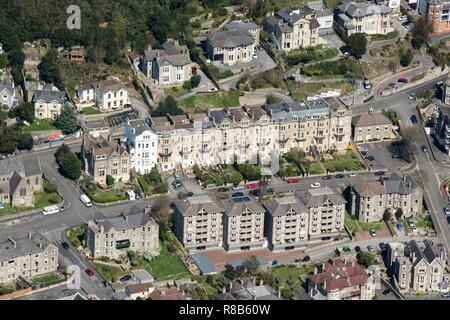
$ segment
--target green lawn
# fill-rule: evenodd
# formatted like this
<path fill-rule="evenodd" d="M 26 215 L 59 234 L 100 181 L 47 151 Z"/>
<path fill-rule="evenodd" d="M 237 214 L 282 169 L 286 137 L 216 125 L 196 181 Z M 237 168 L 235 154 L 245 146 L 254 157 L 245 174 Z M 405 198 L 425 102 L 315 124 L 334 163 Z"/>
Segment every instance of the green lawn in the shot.
<path fill-rule="evenodd" d="M 185 266 L 178 256 L 174 253 L 169 252 L 166 245 L 163 243 L 161 243 L 161 248 L 160 255 L 150 261 L 148 261 L 140 257 L 136 259 L 141 263 L 141 266 L 151 273 L 159 281 L 171 279 L 182 278 L 190 274 Z"/>
<path fill-rule="evenodd" d="M 351 214 L 346 211 L 345 216 L 345 224 L 350 233 L 356 232 L 358 232 L 362 231 L 356 216 L 350 215 Z"/>
<path fill-rule="evenodd" d="M 101 114 L 102 112 L 98 108 L 94 107 L 87 107 L 82 110 L 83 114 L 88 115 L 92 115 Z"/>
<path fill-rule="evenodd" d="M 381 230 L 386 230 L 387 228 L 387 227 L 386 223 L 382 221 L 383 222 L 379 222 L 363 223 L 359 222 L 359 224 L 361 227 L 363 231 L 369 231 L 370 229 Z"/>
<path fill-rule="evenodd" d="M 57 193 L 49 193 L 41 192 L 43 193 L 39 193 L 35 194 L 35 207 L 37 208 L 41 208 L 52 205 L 61 203 L 63 200 L 59 194 Z"/>
<path fill-rule="evenodd" d="M 57 130 L 57 128 L 53 125 L 51 120 L 45 119 L 35 119 L 33 123 L 29 126 L 23 127 L 23 131 L 26 132 L 40 131 L 53 130 Z"/>
<path fill-rule="evenodd" d="M 40 284 L 45 284 L 56 281 L 61 279 L 63 278 L 59 275 L 54 273 L 51 273 L 46 275 L 33 278 L 32 281 L 33 283 Z"/>
<path fill-rule="evenodd" d="M 311 163 L 307 169 L 308 173 L 313 174 L 321 174 L 325 172 L 325 171 L 321 163 Z"/>
<path fill-rule="evenodd" d="M 122 271 L 120 267 L 114 266 L 105 265 L 103 264 L 94 262 L 93 265 L 97 272 L 99 272 L 105 278 L 110 282 L 113 283 L 117 281 L 121 276 L 132 273 L 129 271 Z"/>
<path fill-rule="evenodd" d="M 88 197 L 93 201 L 97 203 L 107 203 L 114 202 L 122 200 L 126 200 L 127 198 L 124 191 L 117 191 L 114 189 L 108 190 L 104 190 L 98 187 L 92 187 L 95 189 L 83 187 L 83 190 Z"/>
<path fill-rule="evenodd" d="M 398 31 L 396 30 L 393 31 L 386 34 L 374 34 L 370 36 L 372 42 L 373 41 L 380 41 L 393 39 L 397 37 L 398 35 Z"/>
<path fill-rule="evenodd" d="M 0 217 L 3 216 L 19 213 L 25 211 L 35 209 L 32 207 L 14 207 L 16 208 L 10 207 L 12 206 L 8 204 L 4 204 L 4 208 L 2 209 L 0 209 Z"/>
<path fill-rule="evenodd" d="M 272 269 L 272 273 L 275 275 L 278 280 L 280 286 L 286 285 L 286 282 L 291 282 L 299 280 L 303 276 L 308 276 L 314 272 L 314 264 L 304 264 L 299 266 L 284 266 L 276 267 Z"/>
<path fill-rule="evenodd" d="M 170 95 L 174 97 L 180 96 L 189 92 L 181 86 L 177 86 L 179 87 L 168 87 L 163 89 L 164 93 L 168 96 Z"/>
<path fill-rule="evenodd" d="M 83 227 L 75 227 L 73 228 L 72 228 L 68 231 L 67 236 L 69 241 L 74 247 L 78 248 L 82 243 L 85 238 L 85 231 Z"/>
<path fill-rule="evenodd" d="M 364 168 L 364 164 L 358 159 L 355 157 L 351 155 L 344 155 L 340 156 L 336 156 L 334 160 L 330 161 L 324 161 L 323 166 L 330 172 L 334 172 L 347 170 L 350 171 L 355 171 Z"/>
<path fill-rule="evenodd" d="M 208 108 L 215 109 L 213 108 L 235 107 L 239 106 L 239 97 L 243 95 L 243 93 L 234 89 L 233 91 L 223 92 L 208 93 L 191 96 L 179 102 L 179 106 L 186 108 L 201 109 Z"/>

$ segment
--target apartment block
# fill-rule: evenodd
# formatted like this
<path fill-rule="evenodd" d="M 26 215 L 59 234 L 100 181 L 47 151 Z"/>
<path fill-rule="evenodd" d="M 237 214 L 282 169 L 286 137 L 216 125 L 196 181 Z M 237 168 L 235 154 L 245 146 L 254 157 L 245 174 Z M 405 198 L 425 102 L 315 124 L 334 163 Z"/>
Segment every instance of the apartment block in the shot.
<path fill-rule="evenodd" d="M 315 300 L 372 300 L 376 292 L 376 286 L 374 277 L 368 273 L 365 267 L 354 261 L 347 261 L 339 258 L 337 259 L 330 259 L 321 263 L 317 264 L 313 275 L 308 278 L 308 290 L 309 296 Z"/>
<path fill-rule="evenodd" d="M 242 202 L 229 199 L 222 202 L 222 206 L 225 208 L 224 225 L 223 231 L 224 233 L 224 248 L 229 251 L 238 250 L 244 250 L 262 247 L 265 246 L 264 229 L 265 210 L 261 205 L 254 201 L 246 201 L 244 198 Z"/>
<path fill-rule="evenodd" d="M 405 293 L 425 293 L 448 292 L 450 288 L 450 276 L 446 270 L 447 256 L 444 248 L 438 248 L 428 241 L 419 242 L 412 240 L 405 245 L 397 243 L 389 244 L 388 251 L 388 265 L 391 266 L 390 272 L 394 277 L 399 290 Z"/>
<path fill-rule="evenodd" d="M 368 35 L 377 34 L 385 34 L 394 31 L 391 20 L 392 9 L 389 7 L 383 4 L 378 5 L 370 2 L 354 2 L 350 0 L 345 0 L 336 8 L 334 27 L 338 33 L 344 36 L 349 36 L 355 33 L 363 33 Z"/>
<path fill-rule="evenodd" d="M 425 17 L 426 23 L 431 24 L 431 33 L 436 34 L 445 33 L 450 31 L 450 1 L 446 0 L 424 0 L 420 1 L 418 10 L 421 15 Z"/>
<path fill-rule="evenodd" d="M 352 119 L 352 134 L 353 140 L 357 143 L 365 143 L 370 142 L 390 140 L 395 138 L 392 122 L 387 117 L 380 113 L 374 113 L 371 111 L 368 113 L 355 116 Z"/>
<path fill-rule="evenodd" d="M 157 165 L 158 157 L 158 136 L 151 128 L 146 119 L 137 119 L 135 120 L 129 120 L 124 124 L 125 128 L 125 134 L 130 154 L 131 166 L 137 173 L 142 174 L 148 173 Z"/>
<path fill-rule="evenodd" d="M 398 174 L 394 173 L 386 180 L 381 178 L 379 181 L 354 181 L 349 188 L 347 210 L 352 214 L 356 215 L 361 222 L 366 223 L 382 220 L 385 209 L 390 209 L 392 214 L 401 207 L 404 217 L 413 217 L 422 212 L 423 190 L 413 178 L 409 176 L 403 176 L 401 178 Z"/>
<path fill-rule="evenodd" d="M 344 228 L 345 207 L 346 201 L 340 194 L 328 187 L 322 187 L 324 188 L 311 189 L 304 192 L 298 192 L 297 195 L 309 211 L 308 227 L 309 237 L 309 241 L 313 242 L 317 241 L 326 240 L 338 239 L 340 231 Z"/>
<path fill-rule="evenodd" d="M 0 285 L 12 282 L 16 280 L 20 277 L 27 279 L 57 271 L 58 263 L 58 248 L 54 245 L 50 243 L 40 235 L 29 232 L 27 236 L 21 237 L 10 237 L 0 242 Z"/>
<path fill-rule="evenodd" d="M 206 52 L 208 59 L 214 62 L 219 61 L 225 65 L 231 66 L 232 65 L 252 62 L 256 42 L 255 37 L 246 30 L 225 31 L 218 31 L 211 34 L 207 35 L 206 46 Z"/>
<path fill-rule="evenodd" d="M 192 74 L 191 65 L 192 63 L 189 56 L 189 51 L 186 46 L 182 46 L 175 40 L 169 39 L 162 45 L 162 49 L 152 49 L 150 46 L 144 53 L 141 59 L 140 69 L 146 77 L 154 80 L 156 84 L 167 87 L 168 86 L 180 85 L 184 82 L 190 80 Z"/>
<path fill-rule="evenodd" d="M 304 204 L 294 197 L 290 195 L 289 197 L 279 198 L 263 202 L 263 205 L 267 211 L 265 221 L 266 236 L 268 240 L 270 249 L 274 251 L 281 250 L 290 250 L 300 248 L 305 248 L 308 242 L 309 211 Z"/>
<path fill-rule="evenodd" d="M 120 181 L 125 183 L 130 180 L 131 162 L 130 155 L 125 146 L 120 145 L 117 141 L 113 140 L 110 135 L 107 139 L 100 135 L 97 139 L 88 135 L 83 138 L 81 153 L 84 163 L 84 169 L 86 174 L 91 177 L 93 181 L 97 182 L 104 185 L 107 183 L 107 176 L 112 176 L 116 183 Z"/>
<path fill-rule="evenodd" d="M 117 259 L 121 256 L 126 255 L 127 251 L 133 251 L 146 256 L 157 256 L 160 250 L 159 239 L 159 225 L 141 209 L 137 207 L 132 207 L 130 212 L 111 217 L 106 217 L 99 213 L 96 214 L 93 220 L 88 221 L 86 233 L 87 246 L 90 251 L 90 255 L 95 259 L 102 257 L 106 257 L 110 259 Z"/>
<path fill-rule="evenodd" d="M 220 206 L 207 195 L 191 197 L 175 202 L 174 227 L 175 234 L 182 245 L 189 251 L 199 250 L 217 247 L 222 247 L 223 243 L 223 227 L 224 209 Z"/>
<path fill-rule="evenodd" d="M 277 12 L 275 16 L 268 17 L 265 21 L 265 29 L 270 34 L 272 39 L 276 44 L 279 50 L 286 51 L 314 46 L 325 43 L 319 36 L 319 29 L 320 25 L 313 10 L 306 7 L 302 9 L 298 9 L 284 8 Z"/>

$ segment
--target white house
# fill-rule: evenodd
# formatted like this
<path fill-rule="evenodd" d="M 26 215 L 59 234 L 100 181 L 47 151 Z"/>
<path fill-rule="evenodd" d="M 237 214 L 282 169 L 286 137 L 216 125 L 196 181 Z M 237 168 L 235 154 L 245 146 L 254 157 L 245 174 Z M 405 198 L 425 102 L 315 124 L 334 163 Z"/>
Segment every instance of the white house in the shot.
<path fill-rule="evenodd" d="M 158 156 L 157 152 L 158 144 L 158 136 L 150 127 L 144 119 L 139 119 L 135 120 L 130 120 L 125 123 L 125 133 L 127 142 L 130 152 L 132 169 L 141 174 L 149 173 L 157 164 Z"/>
<path fill-rule="evenodd" d="M 155 290 L 154 285 L 151 283 L 146 283 L 144 284 L 135 284 L 129 285 L 125 288 L 125 292 L 128 297 L 130 300 L 143 299 L 147 299 L 151 293 Z"/>
<path fill-rule="evenodd" d="M 100 81 L 96 89 L 96 97 L 97 107 L 103 111 L 110 111 L 115 110 L 122 109 L 124 105 L 129 104 L 129 100 L 128 93 L 126 86 L 118 80 L 114 79 L 106 80 Z"/>
<path fill-rule="evenodd" d="M 33 100 L 35 111 L 35 117 L 39 119 L 54 119 L 60 114 L 66 99 L 66 95 L 64 91 L 54 90 L 39 90 L 41 91 L 36 91 Z"/>
<path fill-rule="evenodd" d="M 15 93 L 14 84 L 6 83 L 0 83 L 0 106 L 3 105 L 7 106 L 8 108 L 12 108 L 14 104 L 15 98 Z"/>
<path fill-rule="evenodd" d="M 92 82 L 90 82 L 83 85 L 77 86 L 77 93 L 79 100 L 80 103 L 84 103 L 95 102 L 96 94 L 96 84 Z"/>

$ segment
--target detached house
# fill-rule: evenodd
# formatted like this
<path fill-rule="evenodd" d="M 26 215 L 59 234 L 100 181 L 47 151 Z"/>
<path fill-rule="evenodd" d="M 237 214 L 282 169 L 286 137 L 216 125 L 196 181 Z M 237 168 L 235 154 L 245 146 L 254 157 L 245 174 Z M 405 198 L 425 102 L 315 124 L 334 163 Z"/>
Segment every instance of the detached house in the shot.
<path fill-rule="evenodd" d="M 349 36 L 355 33 L 364 33 L 369 35 L 376 34 L 386 34 L 394 30 L 391 24 L 391 17 L 392 9 L 385 5 L 377 5 L 369 2 L 357 3 L 348 0 L 344 0 L 336 9 L 334 28 L 340 35 Z"/>
<path fill-rule="evenodd" d="M 259 45 L 260 34 L 262 27 L 255 23 L 251 21 L 249 22 L 245 22 L 237 20 L 238 21 L 227 22 L 229 23 L 225 24 L 223 29 L 226 31 L 245 31 L 249 32 L 252 37 L 254 38 L 255 42 L 255 46 Z"/>
<path fill-rule="evenodd" d="M 116 182 L 120 181 L 124 182 L 128 182 L 130 178 L 131 163 L 130 156 L 126 148 L 120 145 L 109 137 L 106 139 L 100 135 L 97 139 L 88 135 L 84 137 L 81 151 L 85 164 L 85 172 L 95 181 L 101 184 L 106 184 L 108 175 L 112 176 Z"/>
<path fill-rule="evenodd" d="M 284 8 L 277 12 L 276 16 L 272 16 L 266 19 L 265 24 L 265 29 L 270 33 L 278 48 L 283 51 L 289 51 L 295 49 L 304 48 L 317 45 L 324 42 L 319 39 L 319 29 L 320 25 L 313 11 L 306 8 L 301 10 L 299 9 Z"/>
<path fill-rule="evenodd" d="M 368 113 L 355 116 L 352 119 L 352 137 L 356 143 L 365 143 L 369 142 L 378 141 L 389 140 L 395 138 L 391 120 L 389 119 L 381 113 L 375 113 L 374 114 L 372 110 Z"/>
<path fill-rule="evenodd" d="M 141 61 L 141 70 L 147 78 L 150 78 L 155 80 L 157 84 L 164 86 L 170 86 L 179 85 L 191 78 L 192 74 L 191 65 L 192 63 L 189 56 L 189 51 L 187 47 L 179 45 L 178 41 L 171 39 L 169 39 L 162 45 L 163 49 L 153 49 L 150 47 L 145 51 Z"/>
<path fill-rule="evenodd" d="M 232 65 L 251 62 L 255 51 L 255 46 L 256 40 L 247 30 L 237 30 L 233 31 L 220 31 L 207 35 L 206 48 L 207 57 L 212 61 L 219 61 L 226 65 Z"/>
<path fill-rule="evenodd" d="M 66 95 L 64 91 L 54 90 L 50 90 L 44 87 L 44 90 L 39 90 L 35 92 L 33 100 L 35 111 L 35 117 L 39 119 L 55 119 L 61 112 L 62 108 L 65 103 L 66 99 Z"/>
<path fill-rule="evenodd" d="M 113 111 L 121 109 L 127 104 L 129 104 L 128 90 L 124 84 L 120 81 L 116 79 L 112 79 L 110 80 L 104 80 L 99 82 L 96 88 L 96 97 L 97 107 L 103 111 Z"/>
<path fill-rule="evenodd" d="M 35 192 L 42 191 L 43 187 L 43 182 L 41 169 L 38 157 L 36 156 L 28 156 L 25 158 L 14 156 L 0 161 L 0 202 L 3 204 L 9 204 L 13 207 L 30 207 L 34 206 L 35 198 Z"/>
<path fill-rule="evenodd" d="M 14 105 L 16 101 L 15 100 L 15 91 L 14 84 L 12 83 L 0 83 L 0 106 L 6 106 L 11 109 Z"/>

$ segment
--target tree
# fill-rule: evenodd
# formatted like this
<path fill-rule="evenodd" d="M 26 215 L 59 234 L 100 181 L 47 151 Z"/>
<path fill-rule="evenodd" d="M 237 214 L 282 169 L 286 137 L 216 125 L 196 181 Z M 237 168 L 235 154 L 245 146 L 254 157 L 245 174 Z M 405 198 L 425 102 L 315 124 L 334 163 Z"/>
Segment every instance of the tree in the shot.
<path fill-rule="evenodd" d="M 400 60 L 400 64 L 404 67 L 405 67 L 409 66 L 412 61 L 414 56 L 411 50 L 409 50 L 407 51 L 401 55 Z"/>
<path fill-rule="evenodd" d="M 413 24 L 413 28 L 411 30 L 411 44 L 413 48 L 418 49 L 428 41 L 432 28 L 431 22 L 428 22 L 425 17 L 418 17 L 420 18 L 414 20 Z"/>
<path fill-rule="evenodd" d="M 190 81 L 192 89 L 193 88 L 199 87 L 197 86 L 199 85 L 201 81 L 201 77 L 199 75 L 196 75 L 192 76 Z"/>
<path fill-rule="evenodd" d="M 392 216 L 391 212 L 389 208 L 386 208 L 383 214 L 383 219 L 385 222 L 389 222 L 391 220 Z"/>
<path fill-rule="evenodd" d="M 346 42 L 349 48 L 349 50 L 352 54 L 354 56 L 358 59 L 362 57 L 361 56 L 365 54 L 367 45 L 367 40 L 364 34 L 360 33 L 355 33 L 351 35 L 346 39 Z"/>
<path fill-rule="evenodd" d="M 65 134 L 70 134 L 75 132 L 78 128 L 78 120 L 77 115 L 74 109 L 68 106 L 64 106 L 62 112 L 61 110 L 61 114 L 57 116 L 53 124 Z"/>
<path fill-rule="evenodd" d="M 165 100 L 160 102 L 157 109 L 152 112 L 152 117 L 164 116 L 168 114 L 171 115 L 179 115 L 184 114 L 184 111 L 178 107 L 177 102 L 172 96 L 168 96 Z"/>
<path fill-rule="evenodd" d="M 366 268 L 374 264 L 375 262 L 374 255 L 369 252 L 359 252 L 357 255 L 357 259 L 358 263 L 366 267 Z"/>
<path fill-rule="evenodd" d="M 243 264 L 249 274 L 255 274 L 258 269 L 260 265 L 259 262 L 255 256 L 252 256 L 245 260 Z"/>
<path fill-rule="evenodd" d="M 170 221 L 172 216 L 170 208 L 170 201 L 169 197 L 165 196 L 161 196 L 157 198 L 156 198 L 153 205 L 151 212 L 151 214 L 155 219 L 157 222 L 167 226 L 168 222 Z"/>
<path fill-rule="evenodd" d="M 47 183 L 44 183 L 44 191 L 47 193 L 55 193 L 57 190 L 57 186 L 54 184 L 49 182 L 45 182 Z"/>
<path fill-rule="evenodd" d="M 0 69 L 5 69 L 8 65 L 8 60 L 6 55 L 2 54 L 0 54 Z"/>
<path fill-rule="evenodd" d="M 237 273 L 235 269 L 232 265 L 227 263 L 228 264 L 225 264 L 224 276 L 228 279 L 231 280 L 235 280 L 237 276 Z"/>
<path fill-rule="evenodd" d="M 40 78 L 46 82 L 51 83 L 60 88 L 61 83 L 61 79 L 60 72 L 58 64 L 58 55 L 57 50 L 53 48 L 48 51 L 46 55 L 42 60 L 38 67 L 40 74 Z"/>
<path fill-rule="evenodd" d="M 398 208 L 395 212 L 395 216 L 397 220 L 401 220 L 402 216 L 403 216 L 403 212 L 402 208 Z"/>
<path fill-rule="evenodd" d="M 276 95 L 270 94 L 269 95 L 268 94 L 266 98 L 266 102 L 269 106 L 271 104 L 275 104 L 280 102 L 280 99 L 275 96 Z"/>
<path fill-rule="evenodd" d="M 80 160 L 74 152 L 70 151 L 64 155 L 61 160 L 59 164 L 59 168 L 62 175 L 69 179 L 73 180 L 74 181 L 78 180 L 81 174 L 81 162 Z"/>
<path fill-rule="evenodd" d="M 113 178 L 111 175 L 107 175 L 106 178 L 106 184 L 109 186 L 113 185 L 115 182 L 114 176 Z"/>
<path fill-rule="evenodd" d="M 20 150 L 32 150 L 33 146 L 33 138 L 31 134 L 29 133 L 23 133 L 19 135 L 18 144 L 17 148 Z"/>
<path fill-rule="evenodd" d="M 57 164 L 59 164 L 61 161 L 65 156 L 65 155 L 71 151 L 68 145 L 64 144 L 62 144 L 57 150 L 55 153 L 55 159 Z"/>
<path fill-rule="evenodd" d="M 14 113 L 13 115 L 17 118 L 22 121 L 26 121 L 31 124 L 34 120 L 34 116 L 35 112 L 33 103 L 25 102 L 24 103 L 20 105 L 15 109 L 14 108 Z"/>
<path fill-rule="evenodd" d="M 16 128 L 9 127 L 11 128 L 6 128 L 1 131 L 3 132 L 0 132 L 0 154 L 7 155 L 12 154 L 16 151 L 18 144 L 18 135 L 15 129 Z"/>

